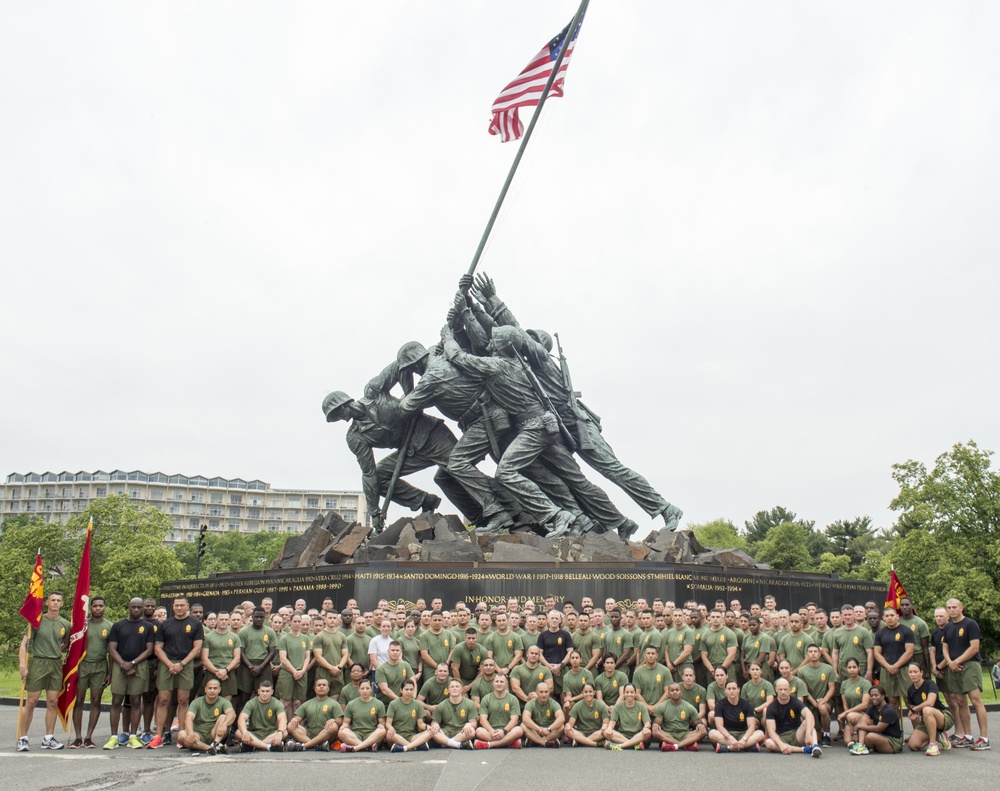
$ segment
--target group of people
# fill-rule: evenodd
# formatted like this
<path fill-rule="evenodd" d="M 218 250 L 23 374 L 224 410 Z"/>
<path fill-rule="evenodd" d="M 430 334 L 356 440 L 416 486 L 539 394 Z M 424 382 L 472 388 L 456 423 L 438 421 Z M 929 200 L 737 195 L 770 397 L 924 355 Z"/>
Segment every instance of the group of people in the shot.
<path fill-rule="evenodd" d="M 329 393 L 321 406 L 328 422 L 349 421 L 346 439 L 361 468 L 369 519 L 379 531 L 384 513 L 378 506 L 383 497 L 416 511 L 434 510 L 442 498 L 413 486 L 405 476 L 435 466 L 434 483 L 481 533 L 493 533 L 528 524 L 544 529 L 549 537 L 615 530 L 627 540 L 639 526 L 620 512 L 604 491 L 582 475 L 576 456 L 624 490 L 652 519 L 661 516 L 667 529 L 676 529 L 683 511 L 666 501 L 643 476 L 621 463 L 603 436 L 600 417 L 577 397 L 563 356 L 552 358 L 553 338 L 546 330 L 522 328 L 487 276 L 463 276 L 438 343 L 428 349 L 415 340 L 402 345 L 393 361 L 366 385 L 363 397 L 356 400 L 341 390 Z M 443 420 L 422 412 L 432 407 L 461 430 L 458 438 Z M 497 464 L 495 475 L 489 476 L 478 467 L 490 455 Z M 373 448 L 393 449 L 376 463 Z M 403 397 L 392 394 L 397 386 Z"/>
<path fill-rule="evenodd" d="M 744 610 L 739 601 L 704 603 L 640 599 L 627 608 L 608 598 L 600 608 L 589 598 L 556 606 L 555 596 L 492 606 L 459 602 L 449 611 L 440 599 L 360 610 L 353 599 L 338 611 L 331 598 L 311 610 L 303 599 L 277 609 L 270 598 L 214 613 L 181 597 L 171 602 L 171 616 L 152 599 L 131 599 L 126 619 L 107 623 L 103 598 L 91 598 L 86 657 L 80 668 L 72 748 L 93 748 L 104 688 L 111 684 L 110 735 L 103 748 L 157 749 L 172 741 L 198 755 L 230 752 L 426 750 L 431 746 L 472 749 L 579 746 L 634 750 L 798 753 L 818 757 L 837 739 L 856 755 L 921 751 L 932 757 L 952 748 L 990 749 L 982 692 L 980 629 L 955 598 L 935 611 L 933 632 L 904 597 L 899 606 L 847 605 L 828 613 L 811 602 L 794 611 L 778 609 L 772 595 Z M 29 694 L 16 749 L 27 752 L 33 709 L 43 691 L 47 693 L 43 749 L 62 749 L 53 732 L 70 624 L 61 616 L 62 596 L 50 595 L 39 628 L 21 642 L 20 663 Z M 970 702 L 976 713 L 979 737 L 971 735 Z M 89 693 L 91 712 L 83 729 L 84 704 Z"/>

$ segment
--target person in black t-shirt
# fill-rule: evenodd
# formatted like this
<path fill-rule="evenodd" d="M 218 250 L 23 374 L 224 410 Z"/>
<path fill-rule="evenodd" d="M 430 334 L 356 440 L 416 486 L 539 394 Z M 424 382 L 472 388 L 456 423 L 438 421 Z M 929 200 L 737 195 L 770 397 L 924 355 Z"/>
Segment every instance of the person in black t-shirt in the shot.
<path fill-rule="evenodd" d="M 947 687 L 953 696 L 952 708 L 956 722 L 956 733 L 961 737 L 958 746 L 969 747 L 974 750 L 990 750 L 987 713 L 981 697 L 982 681 L 980 646 L 982 637 L 978 623 L 964 615 L 964 606 L 960 600 L 952 598 L 945 602 L 950 622 L 945 628 L 943 648 L 947 664 L 944 674 L 947 680 Z M 965 696 L 975 709 L 980 735 L 978 739 L 972 741 L 970 712 Z"/>
<path fill-rule="evenodd" d="M 553 676 L 554 694 L 557 698 L 561 695 L 562 687 L 562 670 L 569 662 L 569 652 L 574 647 L 572 639 L 569 633 L 561 628 L 563 617 L 561 613 L 556 610 L 551 610 L 547 617 L 548 627 L 546 631 L 539 633 L 536 644 L 542 652 L 543 662 L 550 670 Z"/>
<path fill-rule="evenodd" d="M 879 627 L 874 636 L 874 661 L 880 668 L 880 684 L 889 703 L 899 712 L 901 711 L 901 700 L 910 684 L 905 670 L 914 653 L 915 641 L 912 629 L 899 625 L 898 614 L 895 607 L 885 607 L 883 613 L 885 626 Z"/>
<path fill-rule="evenodd" d="M 117 734 L 122 705 L 127 694 L 130 700 L 130 718 L 124 729 L 127 735 L 138 742 L 140 723 L 143 712 L 142 699 L 148 685 L 149 665 L 147 659 L 152 655 L 154 646 L 154 630 L 152 624 L 143 618 L 143 600 L 137 597 L 130 600 L 128 607 L 128 617 L 115 623 L 111 628 L 108 639 L 108 651 L 112 664 L 110 723 L 113 739 Z M 104 748 L 114 749 L 110 740 Z"/>
<path fill-rule="evenodd" d="M 716 744 L 716 752 L 742 751 L 759 752 L 759 743 L 765 739 L 765 733 L 759 727 L 755 711 L 751 703 L 739 696 L 740 685 L 735 681 L 728 681 L 725 687 L 726 698 L 716 701 L 714 713 L 714 728 L 709 734 L 710 740 Z"/>
<path fill-rule="evenodd" d="M 954 724 L 951 714 L 944 705 L 937 686 L 932 680 L 924 680 L 921 665 L 915 662 L 908 665 L 908 673 L 911 683 L 906 694 L 908 716 L 913 727 L 913 731 L 907 743 L 910 751 L 918 751 L 926 748 L 926 755 L 937 756 L 941 749 L 948 750 L 952 746 L 946 733 Z M 936 743 L 940 738 L 940 746 Z"/>
<path fill-rule="evenodd" d="M 194 682 L 193 660 L 201 651 L 203 640 L 203 628 L 199 621 L 188 614 L 188 599 L 181 597 L 172 602 L 173 616 L 162 623 L 156 633 L 154 650 L 160 662 L 157 679 L 159 705 L 156 714 L 156 735 L 147 747 L 153 750 L 163 745 L 163 733 L 173 718 L 171 702 L 172 692 L 176 691 L 176 712 L 179 722 L 185 722 L 190 697 Z"/>
<path fill-rule="evenodd" d="M 766 746 L 768 750 L 785 754 L 800 752 L 818 757 L 822 756 L 822 749 L 818 743 L 814 717 L 808 706 L 798 699 L 791 696 L 789 682 L 781 677 L 775 684 L 775 698 L 767 707 L 765 712 Z"/>
<path fill-rule="evenodd" d="M 887 703 L 883 692 L 880 687 L 873 687 L 870 691 L 871 704 L 856 728 L 859 740 L 852 749 L 853 754 L 868 755 L 871 751 L 890 754 L 903 752 L 902 730 L 899 716 L 895 709 Z"/>

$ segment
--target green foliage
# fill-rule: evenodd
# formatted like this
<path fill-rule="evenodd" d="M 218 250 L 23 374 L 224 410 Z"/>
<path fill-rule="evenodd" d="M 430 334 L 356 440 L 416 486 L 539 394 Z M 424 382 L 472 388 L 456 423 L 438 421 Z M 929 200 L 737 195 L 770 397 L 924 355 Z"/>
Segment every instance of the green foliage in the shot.
<path fill-rule="evenodd" d="M 747 546 L 747 541 L 737 530 L 734 524 L 730 520 L 719 519 L 711 522 L 689 526 L 695 537 L 705 547 L 721 549 L 738 549 L 745 550 Z"/>
<path fill-rule="evenodd" d="M 809 548 L 810 529 L 803 524 L 795 522 L 786 522 L 770 528 L 765 539 L 757 543 L 755 549 L 755 559 L 768 564 L 776 569 L 799 571 L 811 570 L 812 564 Z"/>
<path fill-rule="evenodd" d="M 781 506 L 777 506 L 768 511 L 757 511 L 752 520 L 744 522 L 747 541 L 752 545 L 765 539 L 772 528 L 784 523 L 797 522 L 796 514 Z"/>
<path fill-rule="evenodd" d="M 817 570 L 821 573 L 828 574 L 837 573 L 840 577 L 849 573 L 851 568 L 851 562 L 849 557 L 845 555 L 836 555 L 831 552 L 826 552 L 821 555 L 819 565 Z"/>
<path fill-rule="evenodd" d="M 268 568 L 282 549 L 286 536 L 280 533 L 253 533 L 247 534 L 232 531 L 221 534 L 206 533 L 206 552 L 201 561 L 200 573 L 202 577 L 212 573 L 264 570 Z M 197 541 L 176 544 L 172 552 L 182 568 L 180 575 L 183 579 L 195 577 L 196 563 Z"/>

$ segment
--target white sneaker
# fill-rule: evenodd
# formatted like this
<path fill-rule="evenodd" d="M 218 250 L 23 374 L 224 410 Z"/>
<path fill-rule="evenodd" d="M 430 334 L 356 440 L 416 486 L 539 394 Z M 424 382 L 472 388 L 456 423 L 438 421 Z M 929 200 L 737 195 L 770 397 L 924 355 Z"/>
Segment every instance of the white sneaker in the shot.
<path fill-rule="evenodd" d="M 25 737 L 20 737 L 17 741 L 17 745 L 16 750 L 19 752 L 29 752 L 29 740 Z"/>
<path fill-rule="evenodd" d="M 41 748 L 43 749 L 56 750 L 60 750 L 64 748 L 64 744 L 59 742 L 53 737 L 47 737 L 42 739 Z"/>

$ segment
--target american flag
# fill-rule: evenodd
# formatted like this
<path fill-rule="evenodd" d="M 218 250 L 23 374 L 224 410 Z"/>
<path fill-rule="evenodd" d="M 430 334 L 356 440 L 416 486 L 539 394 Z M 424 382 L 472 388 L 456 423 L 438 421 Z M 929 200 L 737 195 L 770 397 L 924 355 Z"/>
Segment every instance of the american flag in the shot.
<path fill-rule="evenodd" d="M 499 135 L 502 143 L 520 138 L 524 129 L 519 117 L 519 108 L 537 106 L 561 48 L 566 40 L 569 29 L 569 24 L 560 33 L 550 40 L 514 80 L 503 89 L 492 106 L 493 115 L 489 129 L 490 135 Z M 582 16 L 571 39 L 549 94 L 552 98 L 563 96 L 563 84 L 582 21 Z"/>

